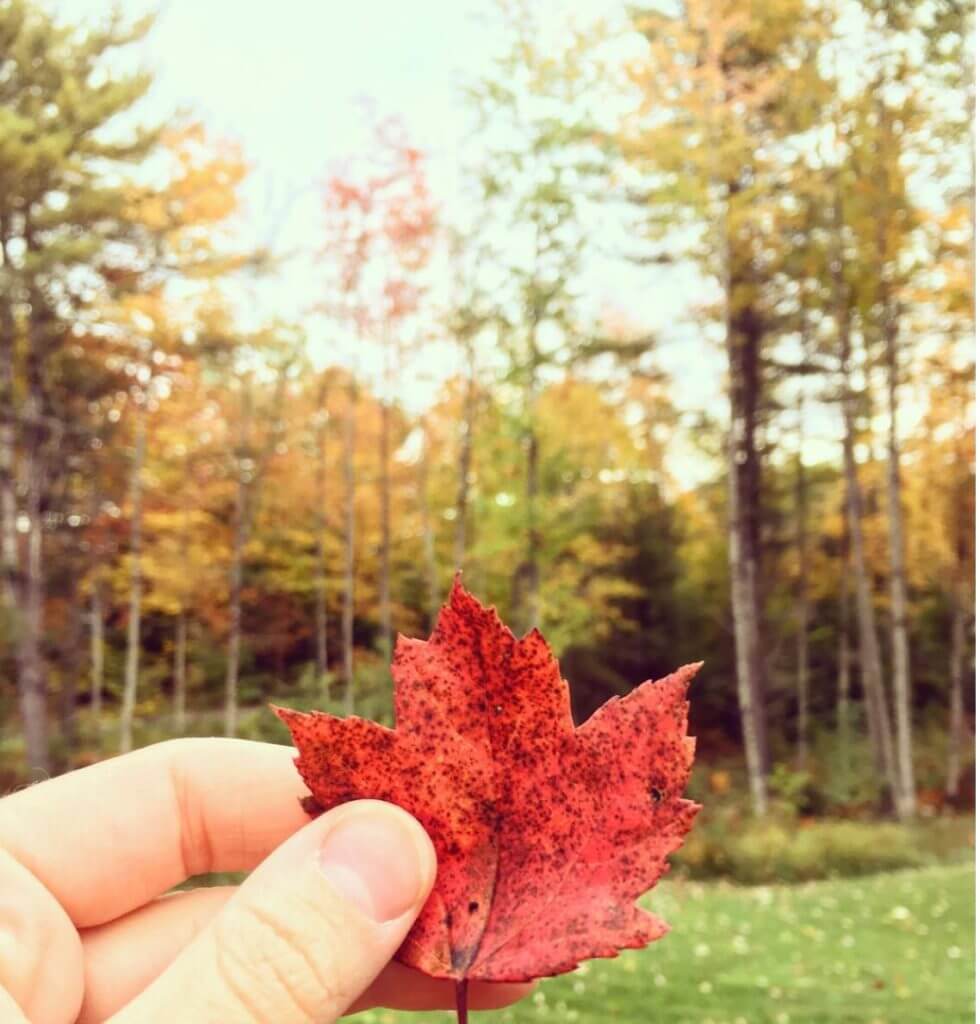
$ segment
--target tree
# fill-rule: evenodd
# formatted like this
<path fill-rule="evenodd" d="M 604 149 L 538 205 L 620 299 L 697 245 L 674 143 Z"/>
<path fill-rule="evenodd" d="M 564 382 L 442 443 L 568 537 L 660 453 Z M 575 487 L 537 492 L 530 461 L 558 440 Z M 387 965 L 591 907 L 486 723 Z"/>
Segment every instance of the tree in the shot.
<path fill-rule="evenodd" d="M 376 202 L 382 206 L 382 237 L 376 240 L 374 259 L 382 264 L 384 277 L 381 293 L 381 318 L 378 326 L 381 336 L 383 367 L 381 426 L 379 437 L 379 498 L 381 510 L 380 579 L 380 626 L 382 655 L 387 661 L 392 653 L 391 539 L 390 456 L 391 452 L 392 404 L 395 374 L 403 372 L 402 357 L 406 339 L 403 335 L 411 321 L 419 316 L 424 288 L 422 275 L 430 256 L 434 234 L 434 207 L 430 196 L 421 151 L 410 145 L 400 122 L 381 121 L 376 128 L 380 157 L 387 169 L 387 175 L 376 184 Z"/>
<path fill-rule="evenodd" d="M 319 308 L 342 330 L 351 332 L 354 355 L 347 383 L 348 406 L 344 423 L 345 535 L 342 646 L 345 708 L 349 714 L 354 708 L 353 632 L 355 599 L 356 487 L 354 468 L 358 398 L 358 348 L 381 335 L 384 387 L 379 438 L 379 494 L 382 516 L 380 551 L 380 627 L 382 651 L 391 650 L 390 482 L 391 410 L 390 390 L 399 330 L 418 305 L 419 291 L 413 278 L 426 263 L 432 236 L 433 212 L 420 151 L 409 144 L 402 124 L 395 118 L 375 119 L 372 125 L 371 152 L 366 160 L 340 167 L 326 181 L 322 194 L 325 240 L 320 259 L 326 272 L 325 297 Z"/>
<path fill-rule="evenodd" d="M 608 171 L 600 112 L 604 89 L 595 87 L 601 80 L 602 64 L 596 53 L 595 25 L 583 30 L 570 23 L 547 35 L 544 14 L 525 0 L 499 0 L 496 13 L 507 35 L 489 73 L 471 87 L 471 103 L 482 144 L 469 173 L 479 212 L 479 221 L 471 226 L 472 246 L 486 257 L 470 290 L 495 296 L 490 315 L 497 328 L 497 345 L 507 357 L 504 384 L 514 396 L 514 426 L 524 453 L 524 477 L 520 508 L 523 518 L 524 556 L 512 576 L 512 603 L 519 628 L 527 630 L 542 622 L 542 569 L 547 566 L 542 525 L 541 442 L 537 409 L 545 382 L 568 370 L 577 360 L 600 351 L 581 293 L 580 279 L 589 227 L 587 212 Z M 460 473 L 461 498 L 466 498 L 468 474 Z M 457 529 L 464 530 L 465 510 L 457 507 Z M 469 458 L 465 432 L 460 461 Z M 463 338 L 473 327 L 463 323 Z"/>
<path fill-rule="evenodd" d="M 174 733 L 181 735 L 186 731 L 190 683 L 198 673 L 190 662 L 193 637 L 204 625 L 220 634 L 226 627 L 227 574 L 222 570 L 230 559 L 230 542 L 221 517 L 233 482 L 228 479 L 226 430 L 220 380 L 205 352 L 198 361 L 186 351 L 169 377 L 170 392 L 164 398 L 156 397 L 147 411 L 147 431 L 153 442 L 148 447 L 144 473 L 146 484 L 141 574 L 144 585 L 143 606 L 151 632 L 163 618 L 170 638 L 160 646 L 173 655 L 165 673 L 170 676 Z M 117 577 L 117 589 L 125 582 Z"/>
<path fill-rule="evenodd" d="M 136 399 L 137 407 L 132 465 L 130 476 L 130 514 L 132 526 L 130 540 L 130 574 L 129 609 L 124 690 L 120 719 L 120 751 L 124 753 L 132 748 L 132 727 L 138 680 L 140 645 L 140 627 L 142 607 L 142 570 L 141 565 L 142 547 L 143 501 L 142 475 L 146 448 L 146 395 L 138 395 Z"/>
<path fill-rule="evenodd" d="M 425 586 L 425 610 L 430 630 L 434 627 L 441 599 L 439 588 L 434 534 L 429 495 L 431 469 L 430 464 L 430 451 L 429 428 L 427 417 L 423 415 L 419 424 L 420 446 L 418 461 L 418 495 L 423 545 L 423 558 Z"/>
<path fill-rule="evenodd" d="M 797 746 L 797 763 L 801 771 L 805 769 L 808 758 L 809 706 L 809 618 L 810 614 L 809 585 L 808 504 L 808 479 L 803 455 L 804 443 L 804 404 L 801 392 L 798 402 L 799 433 L 795 472 L 795 537 L 798 567 L 797 584 Z"/>
<path fill-rule="evenodd" d="M 266 369 L 261 365 L 242 365 L 237 374 L 238 407 L 237 414 L 238 436 L 233 452 L 233 472 L 236 485 L 233 512 L 231 562 L 229 572 L 229 615 L 224 702 L 224 727 L 226 736 L 235 736 L 237 729 L 239 676 L 242 641 L 242 595 L 244 580 L 246 546 L 250 537 L 263 482 L 281 434 L 283 409 L 287 380 L 296 357 L 297 339 L 280 327 L 273 326 L 245 340 L 244 350 L 253 358 L 270 354 L 275 382 L 274 390 L 265 403 L 258 402 L 256 383 Z"/>
<path fill-rule="evenodd" d="M 900 786 L 895 759 L 891 721 L 883 679 L 871 584 L 866 560 L 863 529 L 864 505 L 856 459 L 855 398 L 852 381 L 852 311 L 841 284 L 838 305 L 839 372 L 842 396 L 841 405 L 844 429 L 843 448 L 846 502 L 851 560 L 858 625 L 862 683 L 865 694 L 869 729 L 877 768 L 895 806 L 900 799 Z"/>
<path fill-rule="evenodd" d="M 323 695 L 327 695 L 327 670 L 328 662 L 326 588 L 327 581 L 326 564 L 326 509 L 327 487 L 326 433 L 328 424 L 327 397 L 328 376 L 324 373 L 319 376 L 314 422 L 315 493 L 314 500 L 315 560 L 315 614 L 316 672 L 318 685 Z"/>
<path fill-rule="evenodd" d="M 151 80 L 147 74 L 112 74 L 100 85 L 96 74 L 117 51 L 146 36 L 149 19 L 127 26 L 117 12 L 87 32 L 61 25 L 39 8 L 22 0 L 11 0 L 0 8 L 0 35 L 6 68 L 0 87 L 0 228 L 5 290 L 0 328 L 0 385 L 4 419 L 0 455 L 6 585 L 8 598 L 14 573 L 19 613 L 16 625 L 19 697 L 30 770 L 48 771 L 45 664 L 43 645 L 45 578 L 43 519 L 47 497 L 62 469 L 57 456 L 68 425 L 54 402 L 57 355 L 66 340 L 71 322 L 84 306 L 86 290 L 77 288 L 80 277 L 96 288 L 113 272 L 114 244 L 131 240 L 124 189 L 110 184 L 112 173 L 123 178 L 154 146 L 154 131 L 135 129 L 109 132 L 147 91 Z M 15 460 L 26 489 L 17 513 L 26 527 L 23 545 L 11 542 L 11 474 Z M 18 378 L 23 387 L 11 389 Z"/>
<path fill-rule="evenodd" d="M 647 44 L 647 52 L 630 67 L 640 98 L 622 133 L 625 153 L 646 176 L 634 189 L 648 215 L 647 231 L 662 243 L 682 215 L 692 218 L 698 240 L 687 254 L 717 286 L 719 302 L 707 311 L 722 338 L 727 358 L 730 423 L 728 435 L 729 556 L 739 704 L 753 806 L 757 815 L 766 812 L 768 757 L 762 577 L 762 509 L 763 487 L 761 430 L 768 407 L 767 353 L 778 319 L 767 283 L 782 257 L 781 240 L 774 227 L 781 215 L 779 196 L 797 139 L 816 122 L 826 91 L 819 67 L 820 48 L 828 33 L 825 21 L 800 0 L 787 0 L 750 9 L 739 3 L 693 0 L 676 9 L 643 9 L 635 21 Z"/>
<path fill-rule="evenodd" d="M 237 210 L 237 190 L 247 171 L 236 147 L 211 145 L 200 123 L 193 122 L 164 134 L 164 152 L 171 164 L 169 179 L 161 189 L 142 189 L 133 197 L 134 219 L 143 234 L 147 259 L 121 278 L 128 293 L 121 302 L 118 316 L 124 346 L 128 341 L 136 373 L 131 389 L 135 423 L 130 492 L 131 530 L 129 608 L 124 691 L 120 720 L 120 745 L 122 752 L 131 748 L 133 717 L 138 686 L 143 585 L 141 554 L 143 525 L 142 474 L 145 460 L 147 406 L 156 400 L 155 390 L 167 388 L 183 356 L 198 354 L 193 343 L 187 343 L 189 324 L 182 324 L 170 308 L 174 288 L 179 282 L 181 306 L 192 307 L 192 282 L 198 293 L 222 275 L 246 262 L 244 256 L 220 251 L 220 229 Z M 183 615 L 178 614 L 178 653 L 186 650 Z M 183 653 L 175 657 L 175 673 L 183 675 Z"/>

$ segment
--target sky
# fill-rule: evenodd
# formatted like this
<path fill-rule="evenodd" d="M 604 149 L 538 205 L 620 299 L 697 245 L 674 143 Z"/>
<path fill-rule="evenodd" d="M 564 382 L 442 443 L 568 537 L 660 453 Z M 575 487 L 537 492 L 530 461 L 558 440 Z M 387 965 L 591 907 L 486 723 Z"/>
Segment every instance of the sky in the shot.
<path fill-rule="evenodd" d="M 156 83 L 143 109 L 152 117 L 183 108 L 200 118 L 215 136 L 237 140 L 253 168 L 245 193 L 244 232 L 248 241 L 302 254 L 239 300 L 258 319 L 274 316 L 303 321 L 318 296 L 317 268 L 308 255 L 318 247 L 320 220 L 316 188 L 333 162 L 364 147 L 367 135 L 362 99 L 370 96 L 379 112 L 401 115 L 415 141 L 429 155 L 433 193 L 451 206 L 457 199 L 458 162 L 467 122 L 461 98 L 461 78 L 478 70 L 494 46 L 493 29 L 473 15 L 480 3 L 467 0 L 278 0 L 273 4 L 223 0 L 163 0 L 162 6 L 139 0 L 122 0 L 123 11 L 134 16 L 156 8 L 160 16 L 138 57 L 156 72 Z M 673 378 L 672 398 L 682 412 L 726 415 L 722 351 L 680 328 L 688 304 L 699 298 L 704 285 L 683 268 L 640 268 L 621 260 L 607 259 L 590 266 L 590 287 L 611 305 L 621 307 L 665 339 L 657 361 Z M 405 383 L 399 398 L 412 410 L 424 407 L 455 368 L 449 346 L 433 350 L 417 379 Z M 718 469 L 681 438 L 671 448 L 668 465 L 681 486 L 690 486 Z M 621 12 L 618 0 L 536 0 L 539 8 L 559 17 L 573 9 L 578 16 Z M 72 22 L 104 15 L 104 0 L 51 0 L 52 10 Z M 309 318 L 311 354 L 316 362 L 343 361 L 335 338 Z M 836 441 L 834 417 L 819 416 L 807 461 L 829 456 Z"/>

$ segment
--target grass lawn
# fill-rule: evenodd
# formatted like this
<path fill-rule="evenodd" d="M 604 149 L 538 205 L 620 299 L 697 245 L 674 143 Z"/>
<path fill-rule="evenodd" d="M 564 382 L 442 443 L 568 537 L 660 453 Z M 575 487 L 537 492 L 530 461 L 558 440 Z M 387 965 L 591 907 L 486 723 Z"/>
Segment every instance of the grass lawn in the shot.
<path fill-rule="evenodd" d="M 476 1017 L 502 1024 L 563 1021 L 593 1024 L 621 1021 L 655 1024 L 822 1024 L 827 1021 L 872 1024 L 956 1024 L 974 1021 L 974 873 L 972 864 L 921 869 L 847 880 L 815 882 L 791 887 L 738 888 L 724 883 L 664 882 L 647 903 L 673 925 L 672 933 L 646 950 L 627 952 L 615 960 L 589 961 L 572 974 L 545 981 L 524 1005 Z M 455 1016 L 439 1013 L 413 1015 L 374 1010 L 353 1018 L 362 1024 L 406 1024 L 410 1021 L 447 1021 Z"/>

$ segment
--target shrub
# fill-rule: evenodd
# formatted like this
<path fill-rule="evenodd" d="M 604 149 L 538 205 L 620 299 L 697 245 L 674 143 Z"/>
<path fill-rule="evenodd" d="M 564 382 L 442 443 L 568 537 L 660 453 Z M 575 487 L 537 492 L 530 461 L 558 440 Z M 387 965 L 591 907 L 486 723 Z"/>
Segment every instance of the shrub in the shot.
<path fill-rule="evenodd" d="M 775 816 L 757 821 L 745 820 L 730 810 L 723 810 L 696 827 L 684 846 L 672 859 L 680 872 L 696 878 L 725 877 L 742 884 L 759 884 L 854 876 L 970 858 L 972 850 L 972 818 L 959 818 L 911 825 L 850 821 L 810 822 Z"/>
<path fill-rule="evenodd" d="M 786 854 L 789 880 L 805 880 L 829 877 L 847 877 L 903 868 L 924 866 L 930 859 L 918 844 L 914 829 L 887 823 L 878 824 L 842 821 L 816 823 L 808 827 L 799 829 L 792 838 Z"/>
<path fill-rule="evenodd" d="M 817 781 L 809 771 L 794 769 L 785 764 L 777 764 L 770 775 L 768 784 L 773 799 L 782 804 L 784 810 L 794 815 L 806 814 L 810 815 L 823 813 L 826 801 Z"/>

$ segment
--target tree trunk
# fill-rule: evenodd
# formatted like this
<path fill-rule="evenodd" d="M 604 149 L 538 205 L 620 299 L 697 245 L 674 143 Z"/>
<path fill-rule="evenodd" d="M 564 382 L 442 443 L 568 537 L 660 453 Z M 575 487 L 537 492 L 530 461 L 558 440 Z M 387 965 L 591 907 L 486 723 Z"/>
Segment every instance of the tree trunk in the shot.
<path fill-rule="evenodd" d="M 345 524 L 344 583 L 344 598 L 342 624 L 343 670 L 344 687 L 343 706 L 346 715 L 353 714 L 355 704 L 353 646 L 354 594 L 355 583 L 354 568 L 355 544 L 355 489 L 356 485 L 354 465 L 356 430 L 357 385 L 352 372 L 348 390 L 348 407 L 344 435 Z"/>
<path fill-rule="evenodd" d="M 240 477 L 236 491 L 234 536 L 229 581 L 229 631 L 227 647 L 224 705 L 224 726 L 225 736 L 234 737 L 237 730 L 238 702 L 238 688 L 241 650 L 241 627 L 242 617 L 241 598 L 243 579 L 243 564 L 245 541 L 245 526 L 244 521 L 247 483 Z"/>
<path fill-rule="evenodd" d="M 801 771 L 805 768 L 808 760 L 809 704 L 809 560 L 807 541 L 807 483 L 802 451 L 803 443 L 803 411 L 801 398 L 799 407 L 800 421 L 799 449 L 797 455 L 795 497 L 797 558 L 798 562 L 797 602 L 797 764 Z"/>
<path fill-rule="evenodd" d="M 903 821 L 912 818 L 916 811 L 916 793 L 911 722 L 911 678 L 907 620 L 907 576 L 905 560 L 905 534 L 902 504 L 900 457 L 897 435 L 897 392 L 898 384 L 897 323 L 886 297 L 884 314 L 884 327 L 888 390 L 888 472 L 887 476 L 892 629 L 893 679 L 896 726 L 896 758 L 900 790 L 897 811 Z"/>
<path fill-rule="evenodd" d="M 883 680 L 880 651 L 874 615 L 872 592 L 865 561 L 862 529 L 863 503 L 854 451 L 855 441 L 854 413 L 850 377 L 850 340 L 846 316 L 842 324 L 840 358 L 844 431 L 843 450 L 852 571 L 854 577 L 862 684 L 865 692 L 869 727 L 876 767 L 896 809 L 900 801 L 901 793 L 893 744 L 891 726 Z"/>
<path fill-rule="evenodd" d="M 236 455 L 237 482 L 234 515 L 232 558 L 229 575 L 229 632 L 227 645 L 224 714 L 225 736 L 236 736 L 238 713 L 238 692 L 242 639 L 242 597 L 245 550 L 259 501 L 260 485 L 275 449 L 281 426 L 281 415 L 290 363 L 287 359 L 279 369 L 268 429 L 256 458 L 250 444 L 253 413 L 253 399 L 250 380 L 241 380 L 242 402 L 238 449 Z"/>
<path fill-rule="evenodd" d="M 542 541 L 539 522 L 540 456 L 536 409 L 538 356 L 535 337 L 536 320 L 531 329 L 528 376 L 525 384 L 524 403 L 525 498 L 525 556 L 514 577 L 514 606 L 525 633 L 539 625 L 540 561 Z"/>
<path fill-rule="evenodd" d="M 185 610 L 182 606 L 178 613 L 175 625 L 174 663 L 173 667 L 174 683 L 174 733 L 179 736 L 184 734 L 186 727 L 186 689 L 187 679 L 186 675 L 187 657 L 187 615 Z"/>
<path fill-rule="evenodd" d="M 20 568 L 20 552 L 17 533 L 17 501 L 15 485 L 16 441 L 13 375 L 14 326 L 7 299 L 5 295 L 0 301 L 0 633 L 12 638 L 18 637 L 22 628 L 18 594 L 21 589 Z M 13 658 L 3 649 L 0 653 L 0 677 L 14 674 Z M 4 255 L 4 270 L 7 261 Z"/>
<path fill-rule="evenodd" d="M 45 580 L 43 558 L 43 508 L 47 474 L 46 468 L 44 412 L 43 351 L 48 319 L 43 297 L 35 292 L 31 292 L 32 313 L 28 340 L 26 390 L 23 405 L 22 433 L 23 437 L 22 468 L 26 492 L 24 510 L 27 522 L 26 561 L 18 576 L 18 602 L 21 610 L 17 620 L 16 637 L 19 703 L 23 729 L 28 774 L 35 778 L 48 776 L 51 770 L 47 718 L 47 684 L 43 649 Z"/>
<path fill-rule="evenodd" d="M 23 594 L 17 634 L 18 687 L 28 773 L 35 778 L 48 777 L 51 769 L 48 743 L 46 683 L 42 646 L 44 618 L 43 533 L 39 474 L 40 470 L 35 459 L 27 458 L 28 491 L 25 511 L 28 519 L 27 556 L 22 588 Z"/>
<path fill-rule="evenodd" d="M 837 668 L 836 723 L 838 757 L 838 769 L 842 777 L 849 776 L 851 763 L 850 708 L 852 652 L 850 634 L 850 592 L 849 582 L 850 574 L 847 511 L 845 502 L 842 512 L 842 531 L 840 561 L 840 571 Z"/>
<path fill-rule="evenodd" d="M 463 407 L 463 418 L 458 461 L 458 475 L 454 522 L 455 527 L 454 548 L 454 564 L 456 571 L 465 572 L 468 547 L 468 534 L 467 523 L 469 512 L 470 478 L 472 470 L 473 439 L 476 413 L 476 364 L 475 345 L 471 336 L 466 338 L 467 369 L 467 381 Z"/>
<path fill-rule="evenodd" d="M 16 526 L 17 504 L 15 485 L 16 433 L 14 394 L 14 363 L 15 327 L 9 286 L 0 302 L 0 607 L 4 616 L 9 617 L 11 632 L 14 633 L 13 622 L 17 614 L 19 577 L 19 552 Z M 6 225 L 0 220 L 0 256 L 4 275 L 12 274 L 6 246 Z"/>
<path fill-rule="evenodd" d="M 99 520 L 102 502 L 99 476 L 97 468 L 93 473 L 93 481 L 90 496 L 90 525 L 92 537 L 89 569 L 91 585 L 88 622 L 89 627 L 90 679 L 89 716 L 95 737 L 100 738 L 102 729 L 102 701 L 104 681 L 104 623 L 102 561 L 104 554 L 104 547 L 99 534 Z"/>
<path fill-rule="evenodd" d="M 327 420 L 326 399 L 326 376 L 321 379 L 317 402 L 315 438 L 315 514 L 314 518 L 316 563 L 314 589 L 315 665 L 317 689 L 324 700 L 329 696 L 327 671 L 328 659 L 326 599 L 326 427 Z"/>
<path fill-rule="evenodd" d="M 43 513 L 48 471 L 46 447 L 44 357 L 56 329 L 42 293 L 32 285 L 28 292 L 31 310 L 28 326 L 25 383 L 21 425 L 23 438 L 21 466 L 26 492 L 24 510 L 27 522 L 26 560 L 18 576 L 17 597 L 21 612 L 17 622 L 16 636 L 19 702 L 24 736 L 27 767 L 30 777 L 50 776 L 51 765 L 48 740 L 46 667 L 43 647 L 45 585 L 43 535 Z M 29 251 L 36 251 L 36 245 L 28 211 L 24 234 Z"/>
<path fill-rule="evenodd" d="M 73 585 L 68 611 L 68 621 L 62 646 L 61 661 L 62 674 L 61 685 L 61 736 L 64 747 L 66 764 L 70 767 L 77 740 L 76 719 L 78 678 L 81 673 L 81 658 L 83 626 L 82 617 L 81 598 L 76 585 Z"/>
<path fill-rule="evenodd" d="M 130 482 L 131 516 L 130 551 L 130 586 L 126 657 L 123 696 L 120 718 L 120 751 L 124 753 L 132 749 L 132 730 L 138 683 L 141 634 L 142 574 L 141 569 L 142 525 L 142 483 L 141 478 L 145 453 L 145 434 L 146 396 L 142 394 L 136 408 L 136 435 Z"/>
<path fill-rule="evenodd" d="M 187 619 L 187 607 L 192 598 L 184 581 L 191 580 L 189 561 L 190 528 L 189 519 L 190 512 L 187 487 L 183 487 L 181 494 L 181 526 L 179 554 L 182 584 L 180 588 L 178 613 L 175 625 L 173 674 L 173 695 L 174 729 L 176 735 L 183 735 L 186 727 L 186 705 Z"/>
<path fill-rule="evenodd" d="M 379 596 L 380 639 L 381 652 L 386 664 L 390 662 L 392 649 L 391 567 L 390 451 L 390 423 L 391 419 L 389 354 L 387 343 L 385 349 L 384 393 L 382 397 L 379 445 L 379 488 L 381 537 L 379 555 L 380 567 Z"/>
<path fill-rule="evenodd" d="M 731 418 L 728 446 L 729 508 L 729 554 L 736 657 L 738 699 L 753 810 L 756 815 L 764 815 L 768 807 L 766 776 L 768 768 L 768 748 L 764 701 L 765 686 L 762 648 L 760 566 L 760 469 L 756 435 L 761 383 L 760 348 L 761 330 L 752 309 L 742 309 L 730 317 L 727 329 Z"/>
<path fill-rule="evenodd" d="M 90 713 L 96 734 L 101 734 L 102 720 L 102 701 L 104 681 L 104 619 L 102 582 L 98 575 L 94 575 L 92 586 L 90 612 L 90 644 L 91 680 Z"/>
<path fill-rule="evenodd" d="M 9 618 L 12 626 L 17 614 L 17 594 L 19 570 L 19 555 L 16 525 L 17 507 L 15 484 L 15 438 L 12 383 L 4 379 L 10 369 L 6 365 L 8 357 L 5 340 L 0 340 L 0 398 L 0 603 L 4 616 Z"/>
<path fill-rule="evenodd" d="M 945 787 L 945 794 L 948 801 L 953 802 L 957 799 L 962 771 L 962 752 L 964 736 L 964 711 L 963 672 L 966 649 L 966 626 L 967 612 L 961 579 L 955 579 L 952 594 L 952 623 L 950 653 L 950 683 L 949 732 Z"/>
<path fill-rule="evenodd" d="M 227 737 L 235 736 L 237 729 L 238 705 L 238 689 L 241 649 L 243 564 L 246 539 L 248 504 L 248 471 L 244 463 L 248 457 L 248 444 L 251 416 L 251 396 L 246 384 L 243 391 L 239 443 L 239 448 L 236 459 L 237 471 L 237 482 L 234 507 L 232 556 L 229 574 L 229 629 L 227 645 L 224 705 L 224 732 Z"/>
<path fill-rule="evenodd" d="M 422 437 L 419 465 L 418 494 L 422 532 L 426 606 L 428 625 L 432 629 L 439 610 L 438 577 L 435 548 L 435 541 L 428 496 L 429 482 L 429 443 L 427 422 L 423 416 L 420 426 Z"/>
<path fill-rule="evenodd" d="M 843 442 L 844 480 L 851 564 L 858 629 L 861 676 L 875 766 L 882 784 L 887 790 L 894 808 L 898 808 L 901 796 L 887 697 L 884 686 L 880 650 L 875 621 L 872 592 L 864 555 L 863 532 L 863 501 L 855 455 L 855 413 L 852 380 L 851 300 L 845 276 L 845 258 L 842 245 L 843 225 L 842 199 L 838 189 L 834 205 L 834 220 L 837 248 L 831 269 L 837 335 L 842 414 L 844 431 Z"/>
<path fill-rule="evenodd" d="M 17 612 L 18 548 L 16 525 L 16 497 L 14 485 L 14 446 L 12 426 L 0 420 L 0 606 L 3 610 L 3 614 L 13 622 Z M 11 406 L 0 395 L 0 417 L 12 419 L 12 413 L 4 410 L 10 410 Z"/>
<path fill-rule="evenodd" d="M 735 452 L 735 442 L 732 436 L 729 441 L 729 556 L 736 655 L 736 672 L 739 709 L 753 811 L 759 817 L 766 813 L 768 804 L 764 765 L 754 706 L 754 676 L 752 667 L 756 660 L 752 642 L 758 638 L 754 617 L 753 581 L 743 553 L 744 545 L 739 526 L 739 499 L 737 483 L 738 467 Z"/>

